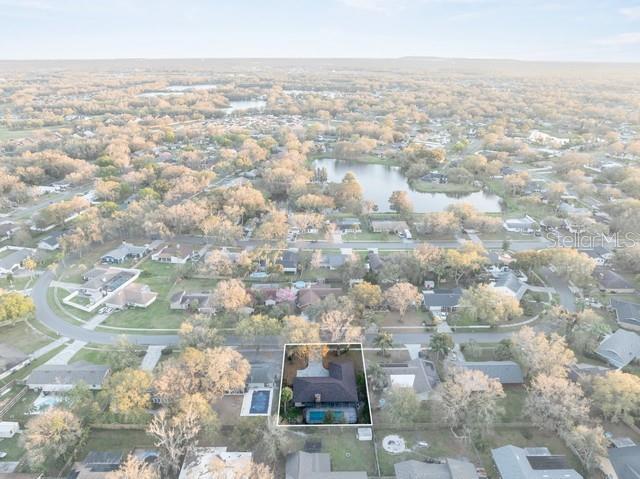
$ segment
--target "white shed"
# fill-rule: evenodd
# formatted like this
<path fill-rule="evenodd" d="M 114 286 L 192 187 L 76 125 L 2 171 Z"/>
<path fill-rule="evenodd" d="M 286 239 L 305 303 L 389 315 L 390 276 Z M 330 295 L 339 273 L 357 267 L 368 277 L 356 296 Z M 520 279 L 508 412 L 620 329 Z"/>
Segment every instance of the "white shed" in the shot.
<path fill-rule="evenodd" d="M 2 421 L 0 424 L 0 438 L 12 438 L 19 430 L 19 422 L 10 422 Z"/>
<path fill-rule="evenodd" d="M 373 438 L 372 429 L 370 428 L 358 428 L 357 431 L 357 439 L 361 441 L 371 441 Z"/>

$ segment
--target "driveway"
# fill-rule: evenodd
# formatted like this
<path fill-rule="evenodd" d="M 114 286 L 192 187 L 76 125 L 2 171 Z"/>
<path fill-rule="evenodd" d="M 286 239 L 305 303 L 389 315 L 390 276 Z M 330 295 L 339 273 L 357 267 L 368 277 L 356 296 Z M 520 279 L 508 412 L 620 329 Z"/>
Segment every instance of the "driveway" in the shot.
<path fill-rule="evenodd" d="M 547 285 L 555 289 L 559 296 L 561 305 L 569 312 L 573 313 L 577 311 L 575 297 L 569 288 L 569 285 L 567 281 L 559 276 L 548 268 L 541 268 L 541 273 Z"/>

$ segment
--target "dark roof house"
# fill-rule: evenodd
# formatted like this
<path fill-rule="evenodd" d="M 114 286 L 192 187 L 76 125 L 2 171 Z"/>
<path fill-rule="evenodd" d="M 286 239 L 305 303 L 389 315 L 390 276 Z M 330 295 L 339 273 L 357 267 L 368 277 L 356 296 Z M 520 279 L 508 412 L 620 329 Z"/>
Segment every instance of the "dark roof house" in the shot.
<path fill-rule="evenodd" d="M 307 405 L 320 405 L 323 403 L 349 403 L 353 404 L 358 402 L 358 395 L 354 367 L 352 362 L 348 361 L 342 362 L 330 362 L 328 366 L 328 374 L 325 376 L 301 376 L 298 370 L 298 375 L 293 382 L 293 400 L 297 407 Z"/>
<path fill-rule="evenodd" d="M 614 470 L 617 475 L 617 479 L 636 479 L 640 478 L 640 445 L 633 445 L 635 446 L 626 447 L 612 448 L 608 450 L 609 459 Z"/>
<path fill-rule="evenodd" d="M 501 384 L 523 384 L 524 380 L 523 372 L 519 364 L 513 361 L 487 361 L 483 362 L 463 362 L 460 366 L 465 369 L 476 370 L 484 372 L 488 377 L 499 380 Z"/>
<path fill-rule="evenodd" d="M 351 471 L 345 472 L 331 471 L 331 456 L 327 453 L 312 453 L 301 451 L 289 455 L 286 460 L 285 479 L 367 479 L 367 473 L 364 471 Z"/>
<path fill-rule="evenodd" d="M 511 445 L 508 445 L 491 451 L 496 466 L 502 479 L 584 479 L 581 475 L 570 467 L 567 462 L 565 456 L 557 455 L 552 455 L 547 448 L 542 447 L 530 448 L 525 449 Z"/>
<path fill-rule="evenodd" d="M 84 362 L 78 362 L 73 364 L 63 365 L 50 365 L 46 364 L 34 369 L 26 380 L 26 385 L 31 389 L 38 389 L 46 392 L 61 391 L 66 391 L 72 388 L 79 383 L 83 383 L 93 390 L 101 389 L 110 371 L 109 367 L 105 365 L 97 365 Z"/>
<path fill-rule="evenodd" d="M 475 479 L 479 478 L 475 465 L 469 462 L 448 458 L 442 463 L 428 463 L 416 460 L 408 460 L 399 462 L 394 465 L 395 475 L 397 479 Z"/>
<path fill-rule="evenodd" d="M 640 330 L 640 304 L 615 299 L 611 299 L 610 304 L 616 315 L 616 320 L 621 327 L 636 330 Z"/>
<path fill-rule="evenodd" d="M 458 288 L 453 289 L 436 289 L 423 291 L 423 303 L 426 309 L 432 311 L 453 311 L 458 307 L 462 294 L 462 289 Z"/>
<path fill-rule="evenodd" d="M 621 275 L 609 269 L 599 268 L 594 271 L 594 275 L 599 285 L 600 290 L 613 293 L 632 293 L 636 290 L 633 284 L 632 284 Z"/>

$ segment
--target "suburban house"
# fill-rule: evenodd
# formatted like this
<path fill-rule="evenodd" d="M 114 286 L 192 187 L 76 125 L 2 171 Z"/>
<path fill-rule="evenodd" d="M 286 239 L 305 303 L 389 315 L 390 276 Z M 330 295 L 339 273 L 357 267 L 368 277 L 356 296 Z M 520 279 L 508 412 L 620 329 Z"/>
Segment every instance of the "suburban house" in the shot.
<path fill-rule="evenodd" d="M 129 259 L 139 259 L 146 255 L 149 251 L 148 246 L 145 245 L 141 246 L 134 245 L 126 242 L 123 242 L 120 246 L 110 251 L 101 257 L 101 262 L 109 264 L 119 264 Z"/>
<path fill-rule="evenodd" d="M 336 253 L 324 253 L 319 266 L 322 268 L 326 268 L 330 270 L 336 270 L 342 266 L 348 261 L 351 256 L 350 254 Z"/>
<path fill-rule="evenodd" d="M 613 255 L 610 251 L 605 248 L 601 246 L 597 246 L 589 249 L 579 250 L 591 258 L 595 261 L 597 266 L 604 266 L 612 259 Z"/>
<path fill-rule="evenodd" d="M 396 479 L 419 479 L 423 478 L 430 479 L 478 479 L 479 477 L 475 465 L 467 461 L 463 461 L 449 458 L 445 458 L 443 462 L 437 463 L 431 463 L 415 460 L 407 460 L 394 464 L 395 475 Z"/>
<path fill-rule="evenodd" d="M 188 293 L 183 290 L 175 293 L 170 299 L 170 310 L 191 310 L 203 313 L 213 313 L 215 310 L 212 299 L 211 291 L 196 292 Z"/>
<path fill-rule="evenodd" d="M 436 171 L 427 174 L 421 177 L 421 180 L 425 182 L 440 184 L 444 184 L 448 183 L 448 176 L 445 174 L 440 173 Z"/>
<path fill-rule="evenodd" d="M 640 304 L 616 299 L 611 299 L 610 304 L 616 315 L 616 320 L 620 327 L 626 328 L 631 330 L 640 331 Z"/>
<path fill-rule="evenodd" d="M 84 273 L 83 277 L 84 283 L 78 286 L 78 288 L 63 299 L 63 303 L 91 313 L 99 306 L 104 304 L 119 309 L 130 307 L 139 307 L 146 308 L 157 299 L 157 293 L 151 291 L 148 285 L 133 283 L 139 276 L 141 271 L 137 269 L 131 269 L 111 267 L 96 267 Z"/>
<path fill-rule="evenodd" d="M 82 462 L 75 462 L 69 477 L 76 479 L 106 479 L 109 473 L 119 469 L 125 457 L 123 451 L 90 451 Z"/>
<path fill-rule="evenodd" d="M 0 439 L 7 438 L 12 438 L 20 429 L 19 422 L 4 421 L 0 421 Z"/>
<path fill-rule="evenodd" d="M 640 445 L 626 445 L 623 447 L 617 447 L 608 449 L 608 458 L 613 470 L 608 475 L 607 479 L 637 479 L 640 475 Z"/>
<path fill-rule="evenodd" d="M 57 231 L 45 237 L 39 241 L 37 247 L 43 250 L 52 251 L 56 250 L 60 248 L 60 238 L 64 235 L 64 231 Z"/>
<path fill-rule="evenodd" d="M 389 220 L 372 220 L 371 223 L 371 228 L 373 232 L 378 233 L 399 233 L 409 229 L 408 225 L 405 221 Z"/>
<path fill-rule="evenodd" d="M 453 289 L 435 289 L 423 291 L 423 303 L 425 308 L 432 313 L 453 312 L 457 310 L 463 293 L 461 288 L 457 288 Z"/>
<path fill-rule="evenodd" d="M 276 364 L 268 362 L 250 362 L 251 369 L 247 381 L 247 388 L 271 388 L 275 386 L 280 373 L 280 367 Z"/>
<path fill-rule="evenodd" d="M 304 288 L 298 291 L 297 300 L 297 305 L 300 310 L 303 310 L 310 306 L 318 303 L 330 295 L 338 296 L 342 294 L 342 288 L 315 286 L 312 287 Z"/>
<path fill-rule="evenodd" d="M 178 479 L 201 479 L 211 477 L 230 478 L 240 477 L 252 461 L 252 452 L 232 452 L 227 450 L 227 447 L 190 447 L 185 457 L 179 474 Z"/>
<path fill-rule="evenodd" d="M 327 411 L 331 411 L 339 423 L 357 423 L 358 394 L 354 366 L 351 361 L 336 362 L 330 361 L 326 369 L 321 362 L 310 361 L 307 368 L 298 370 L 292 386 L 293 392 L 293 401 L 296 407 L 305 408 L 305 419 L 308 424 L 323 423 Z"/>
<path fill-rule="evenodd" d="M 282 256 L 277 262 L 277 264 L 281 265 L 283 273 L 289 273 L 293 274 L 297 273 L 299 264 L 299 256 L 297 251 L 289 250 L 283 252 Z"/>
<path fill-rule="evenodd" d="M 3 276 L 14 273 L 22 268 L 22 264 L 27 258 L 32 257 L 35 253 L 34 249 L 15 246 L 5 246 L 0 249 L 0 276 Z"/>
<path fill-rule="evenodd" d="M 569 466 L 566 457 L 562 455 L 552 455 L 546 447 L 522 448 L 511 445 L 507 445 L 496 449 L 492 449 L 492 456 L 495 464 L 502 479 L 584 479 L 581 475 Z"/>
<path fill-rule="evenodd" d="M 343 233 L 357 233 L 361 232 L 361 221 L 356 218 L 346 218 L 339 220 L 336 224 L 339 230 Z"/>
<path fill-rule="evenodd" d="M 573 364 L 569 367 L 568 376 L 572 381 L 577 382 L 581 382 L 586 379 L 598 376 L 602 376 L 608 373 L 611 369 L 611 368 L 598 365 L 594 365 L 586 363 L 576 363 L 578 364 Z"/>
<path fill-rule="evenodd" d="M 8 221 L 0 223 L 0 241 L 7 240 L 11 238 L 14 233 L 20 229 L 20 227 L 18 224 L 11 222 Z"/>
<path fill-rule="evenodd" d="M 606 361 L 614 367 L 618 369 L 622 369 L 630 363 L 640 357 L 640 335 L 623 329 L 619 329 L 613 333 L 607 336 L 599 345 L 595 352 Z"/>
<path fill-rule="evenodd" d="M 525 218 L 512 219 L 508 219 L 504 221 L 503 226 L 504 229 L 509 232 L 530 234 L 535 232 L 537 223 L 534 219 L 528 216 L 523 217 Z"/>
<path fill-rule="evenodd" d="M 103 384 L 110 372 L 110 368 L 105 365 L 98 365 L 85 362 L 79 362 L 66 365 L 59 365 L 45 364 L 34 369 L 24 383 L 32 390 L 41 390 L 45 392 L 64 392 L 68 391 L 78 384 L 83 382 L 90 390 L 98 390 L 102 389 Z"/>
<path fill-rule="evenodd" d="M 514 384 L 524 384 L 524 376 L 521 368 L 519 364 L 513 361 L 485 361 L 483 362 L 463 362 L 457 365 L 464 369 L 481 371 L 487 375 L 490 378 L 499 380 L 501 384 L 505 385 Z"/>
<path fill-rule="evenodd" d="M 505 293 L 513 297 L 519 301 L 521 300 L 528 288 L 527 283 L 522 282 L 513 272 L 509 271 L 498 275 L 492 285 L 495 290 Z"/>
<path fill-rule="evenodd" d="M 340 472 L 331 470 L 331 456 L 327 453 L 311 453 L 302 451 L 298 451 L 287 456 L 285 472 L 285 479 L 367 479 L 367 472 L 363 471 L 358 471 Z"/>
<path fill-rule="evenodd" d="M 603 292 L 619 294 L 631 293 L 635 293 L 635 286 L 621 275 L 607 268 L 597 268 L 594 272 L 594 278 L 598 281 L 599 289 Z"/>
<path fill-rule="evenodd" d="M 151 291 L 149 286 L 145 284 L 135 283 L 131 283 L 118 291 L 107 299 L 105 302 L 106 305 L 117 309 L 123 309 L 131 307 L 146 308 L 152 304 L 157 298 L 157 293 Z"/>
<path fill-rule="evenodd" d="M 419 399 L 424 401 L 429 399 L 430 394 L 439 382 L 438 375 L 433 364 L 421 358 L 416 358 L 404 363 L 398 362 L 380 364 L 383 371 L 388 375 L 390 387 L 395 389 L 402 388 L 411 388 Z"/>
<path fill-rule="evenodd" d="M 200 245 L 184 244 L 169 244 L 161 248 L 156 252 L 151 255 L 151 260 L 165 263 L 178 264 L 185 264 L 189 261 L 198 261 L 204 253 L 206 248 Z"/>

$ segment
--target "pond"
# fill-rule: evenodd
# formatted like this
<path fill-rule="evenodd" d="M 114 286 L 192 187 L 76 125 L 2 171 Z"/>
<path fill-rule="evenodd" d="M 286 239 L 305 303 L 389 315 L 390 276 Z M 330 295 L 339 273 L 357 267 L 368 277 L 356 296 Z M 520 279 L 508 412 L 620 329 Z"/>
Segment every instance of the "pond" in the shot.
<path fill-rule="evenodd" d="M 240 100 L 236 101 L 229 101 L 230 106 L 226 108 L 221 109 L 228 114 L 232 113 L 236 111 L 240 111 L 253 109 L 262 110 L 266 105 L 266 100 Z"/>
<path fill-rule="evenodd" d="M 329 182 L 340 182 L 347 172 L 352 172 L 363 187 L 365 199 L 371 201 L 377 205 L 380 212 L 391 212 L 388 200 L 393 191 L 407 191 L 413 203 L 415 212 L 431 212 L 444 211 L 448 205 L 464 202 L 468 202 L 474 205 L 478 211 L 486 213 L 497 213 L 501 212 L 500 200 L 498 196 L 480 191 L 468 194 L 432 193 L 424 193 L 412 190 L 399 167 L 376 164 L 368 164 L 327 158 L 314 161 L 314 167 L 326 167 Z"/>

